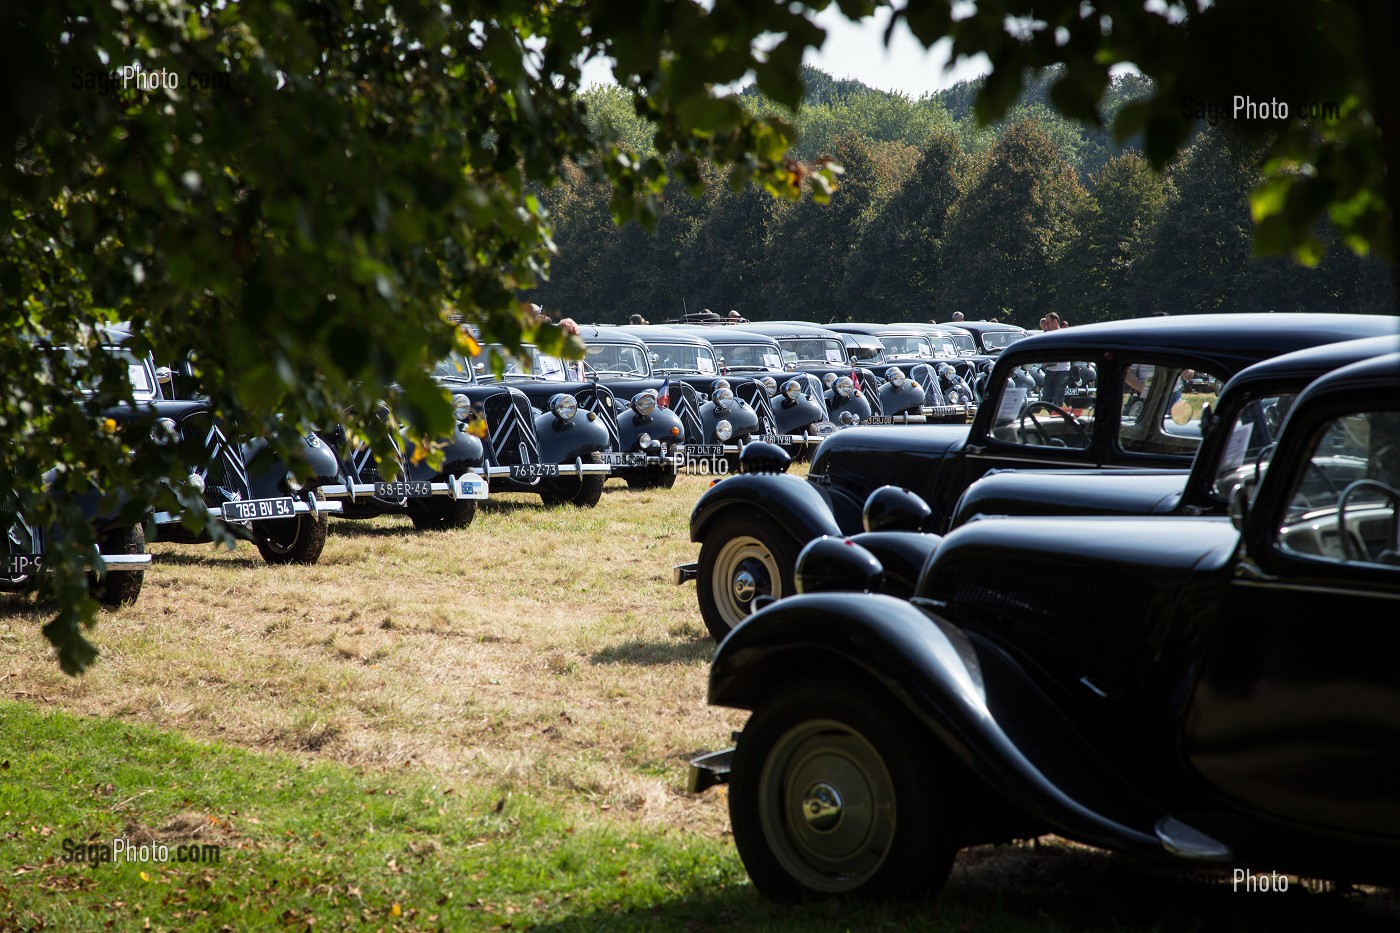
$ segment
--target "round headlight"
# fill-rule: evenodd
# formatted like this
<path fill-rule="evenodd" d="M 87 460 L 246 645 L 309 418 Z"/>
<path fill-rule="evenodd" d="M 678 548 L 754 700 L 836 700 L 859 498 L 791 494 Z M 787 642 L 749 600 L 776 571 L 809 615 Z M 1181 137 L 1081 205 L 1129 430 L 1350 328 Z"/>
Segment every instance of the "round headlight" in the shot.
<path fill-rule="evenodd" d="M 715 424 L 715 434 L 718 439 L 723 442 L 727 441 L 733 436 L 733 429 L 731 424 L 728 420 L 722 419 Z"/>
<path fill-rule="evenodd" d="M 578 404 L 574 396 L 566 393 L 560 393 L 550 397 L 549 406 L 554 415 L 561 420 L 566 421 L 571 420 L 577 412 Z"/>
<path fill-rule="evenodd" d="M 839 414 L 838 419 L 841 424 L 849 426 L 857 423 L 859 419 L 850 411 L 843 411 Z"/>
<path fill-rule="evenodd" d="M 286 474 L 285 479 L 285 483 L 288 490 L 294 493 L 298 492 L 302 489 L 302 484 L 298 480 L 294 472 L 289 470 Z"/>
<path fill-rule="evenodd" d="M 159 418 L 154 422 L 150 434 L 151 440 L 158 445 L 164 445 L 178 439 L 178 432 L 176 422 L 169 418 Z"/>
<path fill-rule="evenodd" d="M 788 380 L 783 384 L 782 389 L 783 394 L 789 399 L 795 401 L 803 395 L 803 388 L 801 384 L 798 380 Z"/>
<path fill-rule="evenodd" d="M 824 378 L 824 386 L 829 389 L 830 389 L 838 377 L 836 373 L 828 373 Z"/>
<path fill-rule="evenodd" d="M 188 482 L 189 486 L 201 494 L 205 491 L 206 485 L 204 477 L 197 473 L 191 473 L 188 477 Z"/>
<path fill-rule="evenodd" d="M 643 431 L 638 437 L 638 445 L 640 449 L 645 449 L 651 447 L 654 442 L 652 437 Z"/>
<path fill-rule="evenodd" d="M 769 397 L 773 397 L 777 394 L 778 388 L 776 380 L 770 376 L 764 376 L 759 380 Z"/>
<path fill-rule="evenodd" d="M 885 379 L 897 388 L 902 388 L 906 377 L 902 370 L 897 367 L 891 367 L 885 371 Z"/>
<path fill-rule="evenodd" d="M 712 397 L 716 410 L 721 411 L 727 410 L 734 400 L 734 394 L 731 388 L 723 387 L 715 390 Z"/>
<path fill-rule="evenodd" d="M 834 380 L 834 389 L 835 393 L 844 398 L 851 398 L 855 393 L 855 386 L 853 380 L 848 376 L 842 376 L 838 379 Z"/>
<path fill-rule="evenodd" d="M 470 399 L 466 396 L 461 394 L 455 394 L 452 399 L 455 419 L 461 422 L 466 422 L 470 419 L 472 407 Z"/>
<path fill-rule="evenodd" d="M 644 390 L 633 397 L 632 402 L 633 411 L 638 415 L 649 416 L 653 414 L 658 407 L 657 393 L 653 390 Z"/>
<path fill-rule="evenodd" d="M 726 379 L 721 378 L 714 381 L 711 386 L 711 392 L 713 393 L 723 389 L 731 389 L 732 387 L 730 382 Z"/>

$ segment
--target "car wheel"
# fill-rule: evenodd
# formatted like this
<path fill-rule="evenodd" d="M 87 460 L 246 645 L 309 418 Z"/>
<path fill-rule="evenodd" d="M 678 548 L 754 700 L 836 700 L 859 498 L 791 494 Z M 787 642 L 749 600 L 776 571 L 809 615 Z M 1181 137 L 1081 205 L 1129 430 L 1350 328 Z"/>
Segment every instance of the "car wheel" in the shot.
<path fill-rule="evenodd" d="M 730 816 L 737 849 L 756 888 L 772 900 L 791 901 L 817 897 L 928 898 L 942 889 L 956 852 L 951 822 L 944 810 L 949 795 L 939 796 L 933 757 L 927 750 L 932 739 L 892 700 L 877 701 L 861 690 L 822 681 L 780 691 L 775 700 L 758 708 L 739 737 L 730 775 Z"/>
<path fill-rule="evenodd" d="M 545 506 L 568 503 L 581 508 L 590 508 L 596 506 L 600 500 L 608 474 L 594 473 L 575 478 L 562 478 L 551 482 L 547 489 L 542 481 L 540 495 Z M 602 455 L 598 452 L 593 452 L 582 457 L 583 463 L 602 464 Z"/>
<path fill-rule="evenodd" d="M 270 564 L 315 564 L 319 558 L 326 540 L 328 525 L 324 519 L 308 514 L 302 514 L 295 518 L 261 522 L 255 526 L 257 548 L 266 562 Z"/>
<path fill-rule="evenodd" d="M 471 524 L 477 512 L 477 500 L 456 500 L 449 497 L 434 497 L 430 499 L 409 505 L 408 514 L 416 529 L 426 531 L 465 528 Z"/>
<path fill-rule="evenodd" d="M 89 574 L 89 591 L 92 597 L 105 607 L 112 608 L 135 602 L 139 596 L 144 580 L 144 571 L 117 571 L 107 573 L 104 579 L 98 580 L 95 574 Z M 146 543 L 143 527 L 137 525 L 129 528 L 111 532 L 99 541 L 99 549 L 102 554 L 146 554 Z"/>
<path fill-rule="evenodd" d="M 752 612 L 754 600 L 760 595 L 785 596 L 795 592 L 794 569 L 800 544 L 770 520 L 732 513 L 717 521 L 703 540 L 699 557 L 697 592 L 702 619 L 717 642 Z"/>

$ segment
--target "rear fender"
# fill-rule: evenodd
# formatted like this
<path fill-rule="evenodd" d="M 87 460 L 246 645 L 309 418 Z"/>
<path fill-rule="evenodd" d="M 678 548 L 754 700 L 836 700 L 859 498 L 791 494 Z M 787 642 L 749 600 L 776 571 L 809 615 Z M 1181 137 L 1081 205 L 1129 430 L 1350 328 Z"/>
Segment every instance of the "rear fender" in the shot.
<path fill-rule="evenodd" d="M 705 538 L 711 526 L 721 517 L 737 509 L 746 514 L 757 514 L 768 518 L 802 544 L 824 535 L 842 535 L 841 530 L 823 493 L 805 480 L 784 474 L 741 474 L 726 478 L 712 486 L 698 501 L 691 518 L 691 540 L 698 543 Z"/>
<path fill-rule="evenodd" d="M 721 643 L 711 667 L 709 703 L 754 710 L 797 678 L 829 677 L 834 685 L 860 678 L 877 685 L 905 709 L 992 790 L 1056 833 L 1106 848 L 1159 856 L 1167 852 L 1152 828 L 1166 815 L 1115 773 L 1051 700 L 1013 659 L 984 640 L 974 640 L 955 625 L 908 602 L 883 595 L 829 593 L 786 597 L 746 619 Z M 1216 858 L 1229 858 L 1229 851 L 1221 846 Z"/>

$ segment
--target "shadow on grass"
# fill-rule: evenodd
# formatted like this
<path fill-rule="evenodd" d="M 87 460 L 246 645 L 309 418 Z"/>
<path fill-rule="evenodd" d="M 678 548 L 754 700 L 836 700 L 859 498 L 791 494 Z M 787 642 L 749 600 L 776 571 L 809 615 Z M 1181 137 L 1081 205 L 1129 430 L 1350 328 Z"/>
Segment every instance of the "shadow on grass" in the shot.
<path fill-rule="evenodd" d="M 598 665 L 625 664 L 644 666 L 683 663 L 708 662 L 712 659 L 716 646 L 712 639 L 706 636 L 686 641 L 630 641 L 604 648 L 593 654 L 591 662 Z"/>
<path fill-rule="evenodd" d="M 524 494 L 530 498 L 514 499 L 491 499 L 483 500 L 479 505 L 479 512 L 506 514 L 524 511 L 537 512 L 548 507 L 539 499 L 537 494 Z M 553 508 L 563 508 L 562 504 Z"/>
<path fill-rule="evenodd" d="M 254 545 L 247 542 L 240 542 L 236 549 L 230 552 L 220 546 L 202 544 L 163 550 L 153 555 L 153 567 L 165 566 L 206 566 L 224 568 L 260 568 L 268 565 Z"/>
<path fill-rule="evenodd" d="M 330 527 L 330 535 L 357 538 L 395 538 L 427 533 L 416 529 L 406 515 L 401 516 L 391 515 L 387 517 L 403 519 L 390 525 L 370 524 L 376 519 L 345 519 L 333 520 Z M 381 518 L 386 516 L 375 516 Z"/>
<path fill-rule="evenodd" d="M 1400 929 L 1400 899 L 1386 891 L 1314 892 L 1295 880 L 1284 893 L 1233 892 L 1228 871 L 1214 876 L 1143 864 L 1112 854 L 1057 845 L 1038 847 L 1021 845 L 971 850 L 960 857 L 941 897 L 927 904 L 852 904 L 828 900 L 792 906 L 770 903 L 749 886 L 726 887 L 700 896 L 660 904 L 648 910 L 625 913 L 605 908 L 533 927 L 535 931 L 710 930 L 806 931 L 819 930 L 1042 931 L 1046 930 L 1185 931 L 1228 931 L 1232 933 L 1312 933 L 1319 930 L 1345 930 L 1349 933 L 1378 933 Z"/>

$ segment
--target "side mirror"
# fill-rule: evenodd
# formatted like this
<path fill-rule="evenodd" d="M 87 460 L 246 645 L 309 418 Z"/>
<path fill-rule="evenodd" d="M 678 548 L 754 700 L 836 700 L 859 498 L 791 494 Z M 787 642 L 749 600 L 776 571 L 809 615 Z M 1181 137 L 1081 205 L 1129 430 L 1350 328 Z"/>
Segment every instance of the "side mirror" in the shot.
<path fill-rule="evenodd" d="M 474 364 L 473 368 L 476 373 L 480 374 L 485 372 L 485 367 L 484 363 L 478 362 Z"/>
<path fill-rule="evenodd" d="M 924 531 L 933 514 L 929 505 L 921 498 L 909 490 L 887 485 L 874 490 L 866 500 L 862 515 L 864 528 L 867 532 L 880 531 L 904 531 L 919 532 Z"/>
<path fill-rule="evenodd" d="M 162 385 L 167 385 L 171 383 L 173 376 L 171 369 L 167 366 L 160 366 L 155 370 L 157 382 Z"/>
<path fill-rule="evenodd" d="M 1230 494 L 1228 504 L 1228 514 L 1232 524 L 1237 530 L 1243 532 L 1244 530 L 1249 508 L 1249 499 L 1248 484 L 1240 483 L 1233 488 Z"/>
<path fill-rule="evenodd" d="M 883 584 L 884 570 L 879 560 L 867 549 L 847 538 L 824 536 L 808 544 L 798 556 L 795 571 L 796 590 L 800 594 L 838 591 L 879 592 Z"/>

